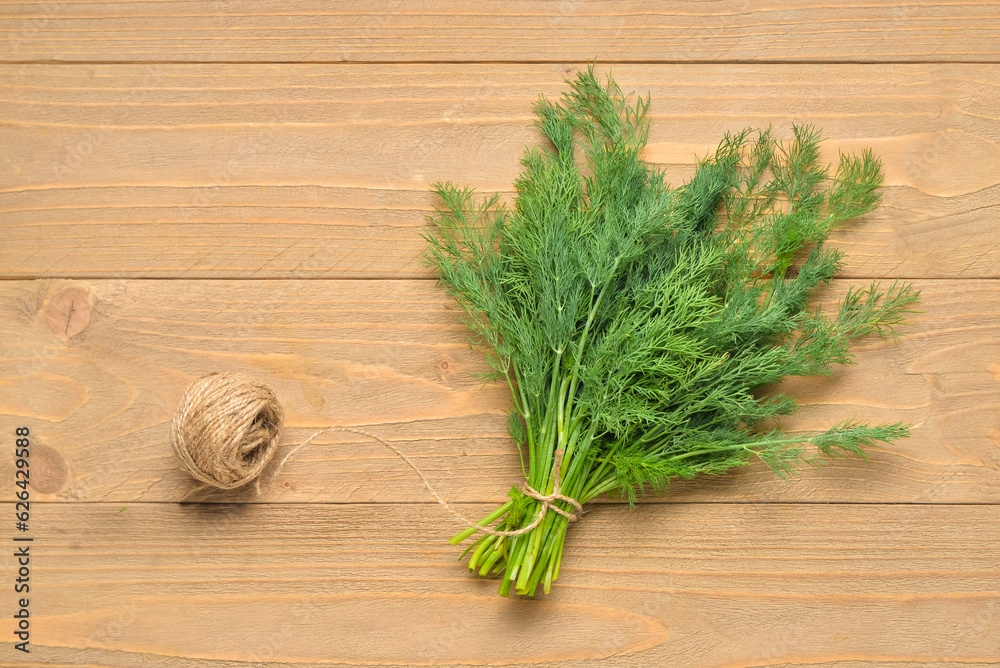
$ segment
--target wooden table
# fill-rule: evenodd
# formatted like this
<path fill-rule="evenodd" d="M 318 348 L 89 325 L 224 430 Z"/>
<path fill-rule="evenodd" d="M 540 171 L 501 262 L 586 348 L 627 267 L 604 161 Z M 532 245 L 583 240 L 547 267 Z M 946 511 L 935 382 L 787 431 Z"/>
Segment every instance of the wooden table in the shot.
<path fill-rule="evenodd" d="M 1000 2 L 699 3 L 354 1 L 10 2 L 0 4 L 0 235 L 0 324 L 3 535 L 0 666 L 323 666 L 477 665 L 747 667 L 997 666 L 1000 656 Z M 388 439 L 414 460 L 445 498 L 475 516 L 500 501 L 521 473 L 505 427 L 506 389 L 472 378 L 485 367 L 481 352 L 469 351 L 457 311 L 419 259 L 433 181 L 452 180 L 509 196 L 523 147 L 538 142 L 530 106 L 539 93 L 554 96 L 594 56 L 627 89 L 652 95 L 650 158 L 678 184 L 727 131 L 770 124 L 786 138 L 794 121 L 823 127 L 825 157 L 870 145 L 885 164 L 884 205 L 832 238 L 846 252 L 844 273 L 818 297 L 824 303 L 871 279 L 905 278 L 923 292 L 923 306 L 897 348 L 876 338 L 857 345 L 858 363 L 836 376 L 787 383 L 808 406 L 785 426 L 820 430 L 845 417 L 915 424 L 913 437 L 862 461 L 842 460 L 784 483 L 758 464 L 729 477 L 683 483 L 635 508 L 605 501 L 571 530 L 561 580 L 542 600 L 507 600 L 466 571 L 446 539 L 460 527 L 436 504 L 407 465 L 374 441 L 330 433 L 297 454 L 265 492 L 195 493 L 167 445 L 168 424 L 186 386 L 205 370 L 245 371 L 274 387 L 287 409 L 286 445 L 328 424 L 359 425 Z M 15 429 L 31 433 L 30 531 L 15 530 Z M 15 650 L 17 546 L 30 545 L 30 655 Z"/>

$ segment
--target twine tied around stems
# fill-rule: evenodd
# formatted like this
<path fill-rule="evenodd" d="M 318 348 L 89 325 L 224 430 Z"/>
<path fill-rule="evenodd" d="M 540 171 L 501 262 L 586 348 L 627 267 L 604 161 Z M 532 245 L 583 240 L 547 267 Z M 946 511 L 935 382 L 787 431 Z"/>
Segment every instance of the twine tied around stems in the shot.
<path fill-rule="evenodd" d="M 257 494 L 261 494 L 260 479 L 264 469 L 273 459 L 284 418 L 284 410 L 275 393 L 263 383 L 243 374 L 209 372 L 199 377 L 188 387 L 171 423 L 170 436 L 171 445 L 183 468 L 202 484 L 192 492 L 211 487 L 225 491 L 254 483 Z M 537 516 L 529 525 L 513 531 L 498 531 L 469 520 L 451 507 L 436 491 L 420 469 L 394 445 L 382 438 L 355 427 L 329 426 L 318 431 L 287 453 L 270 476 L 269 486 L 273 484 L 284 465 L 295 453 L 326 432 L 348 432 L 374 439 L 392 451 L 416 473 L 429 493 L 454 517 L 477 531 L 497 536 L 516 536 L 529 532 L 540 524 L 550 509 L 574 523 L 584 511 L 581 503 L 560 493 L 560 471 L 564 453 L 562 449 L 555 450 L 552 492 L 543 495 L 525 482 L 521 488 L 523 494 L 540 502 Z M 574 507 L 577 512 L 572 514 L 554 504 L 560 500 Z"/>
<path fill-rule="evenodd" d="M 578 501 L 560 493 L 562 459 L 565 451 L 561 448 L 555 451 L 555 460 L 553 470 L 553 489 L 550 494 L 542 495 L 531 487 L 525 482 L 521 489 L 522 493 L 541 502 L 539 512 L 535 520 L 530 524 L 516 531 L 506 532 L 486 532 L 496 535 L 516 536 L 529 531 L 542 522 L 547 511 L 551 510 L 567 518 L 569 522 L 576 522 L 585 511 Z M 558 500 L 565 502 L 574 506 L 578 514 L 571 513 L 560 508 L 553 503 Z"/>

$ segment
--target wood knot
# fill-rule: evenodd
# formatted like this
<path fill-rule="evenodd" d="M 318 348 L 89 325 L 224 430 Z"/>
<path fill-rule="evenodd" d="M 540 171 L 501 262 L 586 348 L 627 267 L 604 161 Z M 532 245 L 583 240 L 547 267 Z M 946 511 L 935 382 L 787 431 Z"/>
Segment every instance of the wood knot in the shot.
<path fill-rule="evenodd" d="M 31 454 L 31 467 L 30 488 L 42 494 L 55 494 L 64 488 L 69 478 L 69 468 L 63 456 L 55 449 L 45 444 L 35 442 L 32 447 Z"/>
<path fill-rule="evenodd" d="M 435 376 L 438 381 L 445 381 L 451 377 L 455 369 L 453 360 L 446 358 L 438 361 L 434 369 Z"/>
<path fill-rule="evenodd" d="M 60 340 L 65 342 L 82 331 L 89 324 L 93 305 L 96 301 L 94 295 L 85 287 L 78 285 L 71 285 L 61 289 L 46 299 L 42 306 L 46 322 L 51 330 Z"/>

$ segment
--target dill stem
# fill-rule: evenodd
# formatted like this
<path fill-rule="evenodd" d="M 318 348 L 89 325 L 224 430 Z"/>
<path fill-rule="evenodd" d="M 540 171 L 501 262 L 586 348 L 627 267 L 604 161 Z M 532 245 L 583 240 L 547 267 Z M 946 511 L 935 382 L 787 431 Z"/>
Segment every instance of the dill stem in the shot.
<path fill-rule="evenodd" d="M 508 563 L 509 565 L 504 577 L 504 582 L 501 587 L 502 594 L 505 585 L 508 592 L 511 585 L 517 578 L 520 568 L 524 552 L 526 550 L 529 536 L 525 535 L 520 535 L 515 538 L 515 546 L 511 551 L 512 556 Z"/>
<path fill-rule="evenodd" d="M 608 283 L 606 282 L 602 287 L 600 292 L 597 297 L 593 302 L 589 312 L 587 320 L 577 346 L 574 367 L 571 373 L 572 382 L 570 388 L 570 394 L 572 397 L 575 393 L 577 384 L 577 371 L 580 367 L 584 352 L 585 345 L 598 308 L 603 299 Z M 614 267 L 616 270 L 620 260 L 620 256 L 614 260 Z M 591 299 L 593 299 L 593 294 L 595 286 L 591 285 Z"/>
<path fill-rule="evenodd" d="M 554 448 L 549 437 L 551 430 L 557 429 L 557 419 L 556 410 L 552 410 L 556 404 L 559 387 L 559 370 L 561 365 L 562 351 L 556 351 L 556 353 L 552 368 L 552 379 L 550 385 L 549 397 L 539 435 L 539 439 L 531 453 L 534 457 L 529 457 L 531 465 L 529 472 L 529 483 L 532 488 L 539 489 L 550 471 Z"/>
<path fill-rule="evenodd" d="M 527 534 L 527 539 L 525 548 L 517 564 L 517 572 L 516 587 L 519 591 L 524 589 L 525 584 L 532 573 L 538 557 L 542 535 L 541 529 L 545 522 L 544 517 L 542 522 Z M 531 522 L 537 517 L 537 513 L 531 514 Z"/>
<path fill-rule="evenodd" d="M 496 540 L 498 536 L 492 535 L 488 535 L 480 541 L 478 548 L 474 552 L 468 563 L 470 570 L 476 570 L 476 566 L 479 562 L 479 559 L 484 555 L 486 551 Z"/>
<path fill-rule="evenodd" d="M 479 571 L 480 576 L 486 576 L 496 563 L 504 555 L 503 542 L 505 537 L 501 537 L 494 545 L 492 550 L 488 553 L 483 561 L 482 566 Z"/>
<path fill-rule="evenodd" d="M 745 443 L 740 443 L 712 448 L 706 448 L 677 455 L 667 458 L 667 461 L 678 461 L 700 455 L 733 450 L 744 449 L 753 452 L 757 446 L 767 446 L 783 444 L 800 443 L 809 441 L 811 437 L 798 437 L 800 438 L 780 439 L 771 439 L 764 441 Z"/>
<path fill-rule="evenodd" d="M 509 511 L 514 503 L 513 499 L 508 501 L 478 522 L 477 525 L 485 527 Z M 455 545 L 467 539 L 477 532 L 477 528 L 470 527 L 455 535 L 449 540 L 450 544 Z"/>
<path fill-rule="evenodd" d="M 562 525 L 557 541 L 557 550 L 553 558 L 553 562 L 555 566 L 552 578 L 551 577 L 552 582 L 558 578 L 561 566 L 562 554 L 565 542 L 565 535 L 568 528 L 568 521 Z M 545 593 L 549 593 L 547 589 Z"/>

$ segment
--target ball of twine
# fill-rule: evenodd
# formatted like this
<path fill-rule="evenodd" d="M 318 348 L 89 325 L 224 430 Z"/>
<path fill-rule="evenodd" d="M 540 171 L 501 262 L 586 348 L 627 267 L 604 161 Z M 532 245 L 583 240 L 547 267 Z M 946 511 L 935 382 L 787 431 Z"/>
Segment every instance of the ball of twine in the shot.
<path fill-rule="evenodd" d="M 230 490 L 256 481 L 274 456 L 285 413 L 274 392 L 262 382 L 240 373 L 220 373 L 210 372 L 199 377 L 189 386 L 173 419 L 170 432 L 171 444 L 184 469 L 203 484 L 223 490 Z"/>

